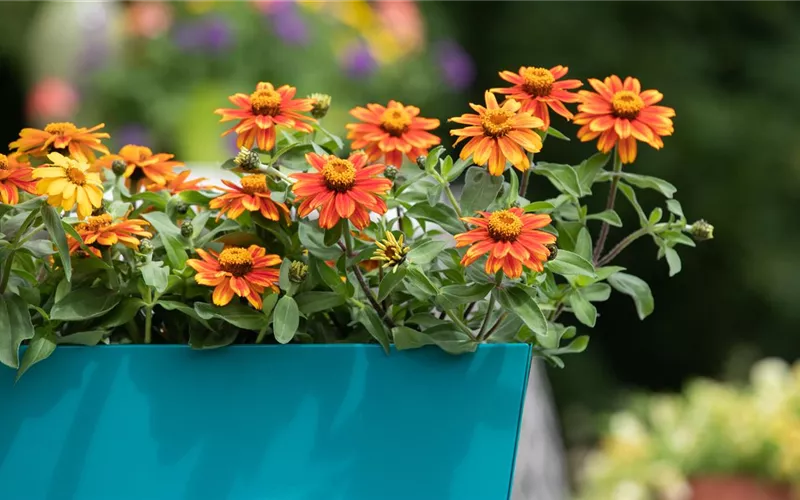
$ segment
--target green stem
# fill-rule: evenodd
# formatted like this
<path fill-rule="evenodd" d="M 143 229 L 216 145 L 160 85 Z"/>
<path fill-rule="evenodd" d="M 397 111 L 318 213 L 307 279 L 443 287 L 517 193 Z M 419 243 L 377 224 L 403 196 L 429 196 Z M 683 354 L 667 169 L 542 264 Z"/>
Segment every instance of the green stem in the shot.
<path fill-rule="evenodd" d="M 259 333 L 256 340 L 256 344 L 261 344 L 263 341 L 266 335 L 268 329 L 268 325 L 265 325 L 259 332 Z"/>
<path fill-rule="evenodd" d="M 146 287 L 146 293 L 144 299 L 146 303 L 145 310 L 145 319 L 144 342 L 146 344 L 150 344 L 152 340 L 152 304 L 153 300 L 152 293 L 150 287 Z"/>
<path fill-rule="evenodd" d="M 386 311 L 377 300 L 365 279 L 358 266 L 358 262 L 353 262 L 351 268 L 358 281 L 361 288 L 370 303 L 384 323 L 391 329 L 395 326 L 391 318 L 388 317 Z M 349 221 L 343 221 L 344 225 L 343 229 L 345 244 L 346 260 L 354 256 L 352 236 L 350 233 Z"/>
<path fill-rule="evenodd" d="M 263 172 L 267 174 L 273 175 L 278 177 L 290 185 L 295 183 L 295 180 L 283 173 L 273 166 L 267 165 L 262 164 L 259 169 Z"/>
<path fill-rule="evenodd" d="M 111 254 L 113 249 L 110 247 L 102 252 L 102 254 L 106 263 L 109 267 L 107 273 L 109 285 L 112 290 L 115 290 L 119 288 L 119 282 L 114 268 Z"/>
<path fill-rule="evenodd" d="M 493 312 L 496 300 L 494 289 L 490 295 L 489 302 L 487 308 L 486 314 L 485 314 L 483 322 L 479 331 L 478 339 L 483 341 L 489 324 L 489 322 Z"/>
<path fill-rule="evenodd" d="M 519 196 L 525 198 L 529 182 L 531 171 L 533 168 L 534 163 L 533 160 L 534 156 L 533 152 L 528 154 L 530 164 L 530 168 L 523 172 L 521 181 L 519 189 Z"/>
<path fill-rule="evenodd" d="M 456 213 L 460 220 L 463 216 L 462 213 L 461 208 L 452 191 L 448 183 L 444 183 L 444 190 Z"/>
<path fill-rule="evenodd" d="M 604 221 L 601 228 L 597 243 L 594 250 L 593 259 L 595 265 L 597 265 L 605 244 L 610 229 L 610 225 Z M 606 210 L 612 210 L 614 207 L 619 180 L 620 175 L 613 175 L 606 206 Z M 617 149 L 615 147 L 614 156 L 614 163 L 613 170 L 614 174 L 619 174 L 622 169 L 622 165 L 621 158 Z"/>
<path fill-rule="evenodd" d="M 642 236 L 650 233 L 650 228 L 644 227 L 635 231 L 623 239 L 604 256 L 598 260 L 597 265 L 600 266 L 604 266 L 610 262 L 629 245 Z"/>
<path fill-rule="evenodd" d="M 500 314 L 500 315 L 493 325 L 486 333 L 483 339 L 484 342 L 488 340 L 496 331 L 501 325 L 508 315 L 507 311 Z"/>
<path fill-rule="evenodd" d="M 478 341 L 479 340 L 472 332 L 466 324 L 460 319 L 458 314 L 454 314 L 449 309 L 444 311 L 448 318 L 474 341 Z"/>

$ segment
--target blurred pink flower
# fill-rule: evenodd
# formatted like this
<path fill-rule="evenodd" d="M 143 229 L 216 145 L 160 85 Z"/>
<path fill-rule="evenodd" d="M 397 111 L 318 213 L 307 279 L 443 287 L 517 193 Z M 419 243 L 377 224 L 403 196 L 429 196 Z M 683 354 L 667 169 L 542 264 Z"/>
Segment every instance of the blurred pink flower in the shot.
<path fill-rule="evenodd" d="M 29 91 L 27 97 L 27 114 L 30 119 L 37 121 L 61 120 L 71 118 L 78 108 L 79 95 L 73 86 L 68 81 L 53 77 L 40 80 Z"/>
<path fill-rule="evenodd" d="M 169 30 L 172 23 L 172 7 L 164 2 L 132 2 L 127 9 L 126 14 L 126 27 L 129 34 L 149 38 L 155 38 Z"/>
<path fill-rule="evenodd" d="M 398 1 L 391 1 L 375 2 L 374 7 L 383 25 L 397 40 L 402 46 L 409 50 L 415 50 L 421 48 L 424 43 L 424 29 L 422 17 L 415 2 L 410 0 L 400 0 Z"/>

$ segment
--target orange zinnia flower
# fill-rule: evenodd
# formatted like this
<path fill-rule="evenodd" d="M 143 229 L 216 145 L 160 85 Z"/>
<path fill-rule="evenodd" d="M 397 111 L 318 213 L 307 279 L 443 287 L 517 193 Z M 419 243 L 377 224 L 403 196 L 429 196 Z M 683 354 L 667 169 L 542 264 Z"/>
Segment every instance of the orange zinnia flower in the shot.
<path fill-rule="evenodd" d="M 465 114 L 448 120 L 469 126 L 464 128 L 450 131 L 451 135 L 458 136 L 455 144 L 471 136 L 471 140 L 461 150 L 460 158 L 465 160 L 471 156 L 477 165 L 484 165 L 488 162 L 491 175 L 498 176 L 503 175 L 507 159 L 517 169 L 524 172 L 531 166 L 526 151 L 534 153 L 542 149 L 542 141 L 539 135 L 532 130 L 543 126 L 542 120 L 533 116 L 528 112 L 520 112 L 521 104 L 513 99 L 507 99 L 500 107 L 491 91 L 485 91 L 486 107 L 473 104 L 469 104 L 479 114 Z"/>
<path fill-rule="evenodd" d="M 8 155 L 0 154 L 0 201 L 5 204 L 16 205 L 19 201 L 19 197 L 18 188 L 31 193 L 35 192 L 36 183 L 32 176 L 32 169 L 29 163 L 20 161 L 18 152 Z"/>
<path fill-rule="evenodd" d="M 121 148 L 118 154 L 105 156 L 98 161 L 96 165 L 110 169 L 115 160 L 121 160 L 127 165 L 123 177 L 138 180 L 146 176 L 154 184 L 164 187 L 170 181 L 176 178 L 173 168 L 185 166 L 182 162 L 172 160 L 175 155 L 164 153 L 154 154 L 150 148 L 143 146 L 129 144 Z"/>
<path fill-rule="evenodd" d="M 412 106 L 406 106 L 391 99 L 387 107 L 377 104 L 368 104 L 367 108 L 357 107 L 351 110 L 350 114 L 365 123 L 349 124 L 345 126 L 349 130 L 347 138 L 352 140 L 352 149 L 364 149 L 368 156 L 369 161 L 375 161 L 385 155 L 385 162 L 400 168 L 404 154 L 413 162 L 420 156 L 427 156 L 429 148 L 442 142 L 437 136 L 425 131 L 439 127 L 439 120 L 419 117 L 419 108 Z"/>
<path fill-rule="evenodd" d="M 262 174 L 247 175 L 240 179 L 241 187 L 227 180 L 221 180 L 230 189 L 218 188 L 226 192 L 226 193 L 210 201 L 209 208 L 214 209 L 220 209 L 217 220 L 227 212 L 229 218 L 236 219 L 245 211 L 258 211 L 268 220 L 279 221 L 281 212 L 288 222 L 289 219 L 289 210 L 285 204 L 276 202 L 271 199 L 271 193 L 267 187 L 266 176 Z"/>
<path fill-rule="evenodd" d="M 279 279 L 279 270 L 270 266 L 275 266 L 281 264 L 282 260 L 278 255 L 267 254 L 265 249 L 256 245 L 252 245 L 248 248 L 230 247 L 225 249 L 219 254 L 213 251 L 207 252 L 201 249 L 196 250 L 201 259 L 187 259 L 187 264 L 197 271 L 195 278 L 196 282 L 202 285 L 215 287 L 212 296 L 213 303 L 218 306 L 228 305 L 234 294 L 247 299 L 252 306 L 260 310 L 262 306 L 262 294 L 268 286 L 276 293 L 280 291 L 275 284 Z"/>
<path fill-rule="evenodd" d="M 194 191 L 206 189 L 206 186 L 200 184 L 208 179 L 202 177 L 190 180 L 186 180 L 191 175 L 191 171 L 187 169 L 182 171 L 169 180 L 164 186 L 157 183 L 148 184 L 145 189 L 149 191 L 157 191 L 166 190 L 171 194 L 177 194 L 183 191 Z"/>
<path fill-rule="evenodd" d="M 567 119 L 572 119 L 573 115 L 562 103 L 579 102 L 579 98 L 576 94 L 568 92 L 569 89 L 575 89 L 582 86 L 581 81 L 577 79 L 558 81 L 567 74 L 569 68 L 562 66 L 556 66 L 550 69 L 535 67 L 520 67 L 518 73 L 502 70 L 499 74 L 502 79 L 515 85 L 509 88 L 495 88 L 490 91 L 506 95 L 522 104 L 521 112 L 529 112 L 543 121 L 542 129 L 547 130 L 550 125 L 548 106 L 555 112 Z"/>
<path fill-rule="evenodd" d="M 88 129 L 83 127 L 79 128 L 69 122 L 49 123 L 43 130 L 31 128 L 24 128 L 20 133 L 20 138 L 10 144 L 9 148 L 16 148 L 19 153 L 40 157 L 44 157 L 51 152 L 59 152 L 87 162 L 92 162 L 96 159 L 94 151 L 109 154 L 107 147 L 102 144 L 100 139 L 110 138 L 109 134 L 102 132 L 94 132 L 104 127 L 104 123 Z"/>
<path fill-rule="evenodd" d="M 388 179 L 378 177 L 385 169 L 385 165 L 377 164 L 366 166 L 368 156 L 362 152 L 355 152 L 347 159 L 341 159 L 332 155 L 321 156 L 314 153 L 306 153 L 306 160 L 317 172 L 292 174 L 297 181 L 292 187 L 297 201 L 302 201 L 298 208 L 298 215 L 303 218 L 315 209 L 320 209 L 319 226 L 325 229 L 333 228 L 341 218 L 349 219 L 359 230 L 364 228 L 370 224 L 370 212 L 384 214 L 388 208 L 381 196 L 391 188 L 392 182 Z"/>
<path fill-rule="evenodd" d="M 574 119 L 574 123 L 583 125 L 576 135 L 584 142 L 599 138 L 597 146 L 601 152 L 608 153 L 616 144 L 622 163 L 631 163 L 635 160 L 637 152 L 637 140 L 645 142 L 657 150 L 663 147 L 661 136 L 671 135 L 674 130 L 671 118 L 675 116 L 675 112 L 672 108 L 654 105 L 663 99 L 663 94 L 656 90 L 641 91 L 641 85 L 638 79 L 627 77 L 623 83 L 618 76 L 613 75 L 602 81 L 595 79 L 589 79 L 590 84 L 597 92 L 580 91 L 581 104 L 577 107 L 579 112 Z"/>
<path fill-rule="evenodd" d="M 239 120 L 236 125 L 222 134 L 224 136 L 232 132 L 237 132 L 237 146 L 251 149 L 255 142 L 261 151 L 269 151 L 274 147 L 276 136 L 276 126 L 282 125 L 303 132 L 312 132 L 312 127 L 303 121 L 316 122 L 313 118 L 299 114 L 311 110 L 313 105 L 313 99 L 293 99 L 296 93 L 296 88 L 285 85 L 275 89 L 271 83 L 261 82 L 256 86 L 256 91 L 249 95 L 237 93 L 228 98 L 238 109 L 218 109 L 213 112 L 222 116 L 220 122 Z"/>
<path fill-rule="evenodd" d="M 479 227 L 455 236 L 457 247 L 472 245 L 467 251 L 461 261 L 462 265 L 468 266 L 485 254 L 489 253 L 485 268 L 486 273 L 492 275 L 502 268 L 503 272 L 510 278 L 516 278 L 522 275 L 523 266 L 539 272 L 543 271 L 543 264 L 550 254 L 550 250 L 545 246 L 556 242 L 556 236 L 538 229 L 548 225 L 552 219 L 547 215 L 525 214 L 521 208 L 512 208 L 491 213 L 479 212 L 482 217 L 465 217 L 461 220 Z"/>
<path fill-rule="evenodd" d="M 147 221 L 139 219 L 124 219 L 114 222 L 110 214 L 106 213 L 98 216 L 90 216 L 85 223 L 80 223 L 75 226 L 76 231 L 81 237 L 85 245 L 97 256 L 101 258 L 101 252 L 97 245 L 110 247 L 118 242 L 130 248 L 138 249 L 140 242 L 139 238 L 151 238 L 152 234 L 144 229 L 150 225 Z M 80 242 L 68 236 L 68 242 L 70 254 L 74 254 L 81 249 Z"/>

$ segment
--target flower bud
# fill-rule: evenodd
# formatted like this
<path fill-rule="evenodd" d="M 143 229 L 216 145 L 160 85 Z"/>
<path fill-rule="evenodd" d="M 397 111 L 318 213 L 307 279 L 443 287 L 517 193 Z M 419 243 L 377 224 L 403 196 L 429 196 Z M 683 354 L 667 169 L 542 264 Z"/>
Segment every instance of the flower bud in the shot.
<path fill-rule="evenodd" d="M 426 156 L 418 156 L 416 160 L 416 163 L 418 167 L 422 170 L 424 170 L 426 166 Z"/>
<path fill-rule="evenodd" d="M 691 235 L 696 241 L 703 241 L 713 239 L 713 234 L 714 226 L 702 219 L 692 224 L 689 228 L 688 231 Z"/>
<path fill-rule="evenodd" d="M 183 202 L 178 202 L 176 205 L 176 212 L 180 214 L 185 214 L 188 212 L 189 206 L 187 203 Z"/>
<path fill-rule="evenodd" d="M 194 231 L 192 221 L 187 219 L 181 223 L 180 231 L 182 236 L 186 238 L 191 237 Z"/>
<path fill-rule="evenodd" d="M 127 163 L 123 160 L 117 159 L 112 162 L 111 167 L 113 173 L 117 176 L 122 176 L 127 169 Z"/>
<path fill-rule="evenodd" d="M 149 254 L 153 252 L 153 245 L 151 240 L 149 239 L 142 239 L 140 242 L 139 249 L 139 253 L 144 254 Z"/>
<path fill-rule="evenodd" d="M 96 217 L 102 215 L 107 212 L 106 211 L 106 200 L 102 200 L 100 206 L 96 208 L 92 211 L 91 216 Z"/>
<path fill-rule="evenodd" d="M 395 271 L 405 260 L 407 255 L 411 249 L 404 244 L 404 234 L 397 238 L 388 230 L 385 234 L 386 238 L 375 242 L 378 248 L 373 255 L 373 259 L 383 262 L 383 268 L 391 268 Z"/>
<path fill-rule="evenodd" d="M 312 105 L 311 114 L 314 118 L 319 119 L 325 117 L 330 107 L 331 103 L 331 96 L 326 94 L 318 93 L 312 93 L 309 97 L 312 101 Z"/>
<path fill-rule="evenodd" d="M 555 259 L 557 256 L 558 252 L 558 248 L 556 244 L 549 244 L 544 246 L 547 248 L 549 252 L 550 252 L 548 256 L 547 261 L 551 261 Z"/>
<path fill-rule="evenodd" d="M 293 261 L 290 266 L 289 273 L 289 278 L 291 282 L 298 283 L 302 283 L 306 279 L 308 271 L 308 266 L 302 262 L 298 261 Z"/>
<path fill-rule="evenodd" d="M 261 164 L 261 159 L 258 153 L 246 148 L 242 148 L 234 159 L 234 163 L 243 170 L 248 171 L 253 171 L 257 170 Z"/>
<path fill-rule="evenodd" d="M 396 179 L 398 173 L 398 169 L 392 165 L 388 165 L 385 170 L 384 173 L 385 178 L 386 178 L 393 181 Z"/>

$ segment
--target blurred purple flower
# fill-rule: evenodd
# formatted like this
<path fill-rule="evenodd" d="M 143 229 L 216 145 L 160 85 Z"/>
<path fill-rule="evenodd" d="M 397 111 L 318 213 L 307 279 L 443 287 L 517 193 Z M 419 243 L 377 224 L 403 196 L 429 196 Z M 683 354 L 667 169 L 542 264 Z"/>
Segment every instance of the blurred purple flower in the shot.
<path fill-rule="evenodd" d="M 208 50 L 219 52 L 229 47 L 233 41 L 232 32 L 229 22 L 223 16 L 207 16 L 200 19 L 180 24 L 175 27 L 173 34 L 173 41 L 182 51 L 197 51 Z"/>
<path fill-rule="evenodd" d="M 308 29 L 303 19 L 299 14 L 295 5 L 289 2 L 274 3 L 274 5 L 270 12 L 275 33 L 287 44 L 304 45 L 308 44 Z"/>
<path fill-rule="evenodd" d="M 469 54 L 456 42 L 452 40 L 445 40 L 437 43 L 436 51 L 439 64 L 443 73 L 445 82 L 455 90 L 463 90 L 472 84 L 476 75 L 476 71 L 474 62 Z"/>
<path fill-rule="evenodd" d="M 373 73 L 377 66 L 376 62 L 370 52 L 368 47 L 364 44 L 359 42 L 346 50 L 342 61 L 344 68 L 348 75 L 354 78 L 365 77 Z"/>
<path fill-rule="evenodd" d="M 129 144 L 150 147 L 152 147 L 153 143 L 152 137 L 148 130 L 141 124 L 137 123 L 129 123 L 121 126 L 112 134 L 112 138 L 115 144 L 117 149 Z"/>

